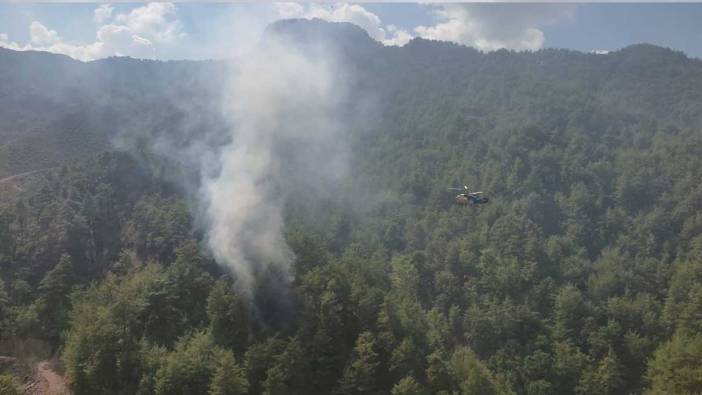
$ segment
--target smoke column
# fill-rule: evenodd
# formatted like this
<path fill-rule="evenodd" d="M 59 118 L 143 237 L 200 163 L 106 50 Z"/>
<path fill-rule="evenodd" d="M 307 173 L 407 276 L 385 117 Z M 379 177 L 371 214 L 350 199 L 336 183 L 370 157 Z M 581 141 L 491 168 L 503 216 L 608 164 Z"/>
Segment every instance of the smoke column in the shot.
<path fill-rule="evenodd" d="M 231 81 L 226 87 L 224 110 L 230 122 L 231 143 L 221 149 L 214 171 L 203 171 L 203 181 L 200 192 L 208 230 L 207 241 L 217 261 L 231 269 L 237 279 L 238 287 L 249 294 L 256 274 L 273 265 L 288 275 L 294 256 L 284 240 L 282 211 L 287 187 L 298 180 L 307 180 L 320 174 L 312 174 L 311 169 L 322 169 L 335 161 L 326 154 L 338 139 L 340 129 L 334 117 L 341 89 L 331 55 L 320 49 L 314 50 L 297 48 L 279 37 L 271 36 L 250 53 L 234 62 Z"/>

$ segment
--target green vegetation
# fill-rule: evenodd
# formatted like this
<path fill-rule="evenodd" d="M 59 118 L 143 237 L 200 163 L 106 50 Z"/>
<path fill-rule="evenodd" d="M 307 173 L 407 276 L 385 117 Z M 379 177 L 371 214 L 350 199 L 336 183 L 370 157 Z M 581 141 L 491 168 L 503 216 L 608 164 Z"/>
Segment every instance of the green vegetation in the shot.
<path fill-rule="evenodd" d="M 2 374 L 4 375 L 0 375 L 0 394 L 7 395 L 20 395 L 21 393 L 16 383 L 14 378 L 10 375 Z"/>
<path fill-rule="evenodd" d="M 50 342 L 62 356 L 68 380 L 76 394 L 541 394 L 701 393 L 702 343 L 702 137 L 701 62 L 661 48 L 639 45 L 605 56 L 549 50 L 532 53 L 497 52 L 485 54 L 454 45 L 417 40 L 402 48 L 382 48 L 367 40 L 349 48 L 349 63 L 365 64 L 357 76 L 358 97 L 371 86 L 381 106 L 363 122 L 353 123 L 351 176 L 338 194 L 294 190 L 285 207 L 286 237 L 296 256 L 293 282 L 282 288 L 275 272 L 259 273 L 251 296 L 240 293 L 232 277 L 209 256 L 185 193 L 165 178 L 146 169 L 139 154 L 105 153 L 61 166 L 27 181 L 13 199 L 0 205 L 0 335 L 4 338 L 40 338 Z M 446 188 L 466 183 L 489 193 L 490 203 L 480 207 L 455 207 Z"/>

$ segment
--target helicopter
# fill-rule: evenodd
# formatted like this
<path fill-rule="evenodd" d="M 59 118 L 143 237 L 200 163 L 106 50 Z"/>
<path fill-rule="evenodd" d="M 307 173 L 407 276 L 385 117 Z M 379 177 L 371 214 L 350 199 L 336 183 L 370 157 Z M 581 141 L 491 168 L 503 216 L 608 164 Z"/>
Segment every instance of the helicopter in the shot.
<path fill-rule="evenodd" d="M 465 206 L 469 205 L 473 205 L 482 204 L 488 203 L 489 199 L 487 197 L 481 196 L 484 192 L 470 192 L 469 188 L 465 184 L 463 188 L 449 188 L 449 190 L 453 190 L 466 191 L 455 196 L 455 202 L 456 204 Z"/>

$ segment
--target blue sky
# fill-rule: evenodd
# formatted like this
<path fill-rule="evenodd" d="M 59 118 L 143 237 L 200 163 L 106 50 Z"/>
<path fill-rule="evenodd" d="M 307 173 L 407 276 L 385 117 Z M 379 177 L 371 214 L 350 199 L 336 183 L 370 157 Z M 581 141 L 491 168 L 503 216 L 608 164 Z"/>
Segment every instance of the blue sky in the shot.
<path fill-rule="evenodd" d="M 355 23 L 366 30 L 371 37 L 387 45 L 403 45 L 413 37 L 451 41 L 488 51 L 503 48 L 526 50 L 555 47 L 587 51 L 611 51 L 636 43 L 647 42 L 680 50 L 692 57 L 702 58 L 702 4 L 688 3 L 664 4 L 514 4 L 496 3 L 468 4 L 338 3 L 325 5 L 305 3 L 234 3 L 202 4 L 196 3 L 104 4 L 0 3 L 0 46 L 16 49 L 32 49 L 63 53 L 82 60 L 89 60 L 116 55 L 164 59 L 196 59 L 229 57 L 255 41 L 267 24 L 283 18 L 318 18 Z"/>

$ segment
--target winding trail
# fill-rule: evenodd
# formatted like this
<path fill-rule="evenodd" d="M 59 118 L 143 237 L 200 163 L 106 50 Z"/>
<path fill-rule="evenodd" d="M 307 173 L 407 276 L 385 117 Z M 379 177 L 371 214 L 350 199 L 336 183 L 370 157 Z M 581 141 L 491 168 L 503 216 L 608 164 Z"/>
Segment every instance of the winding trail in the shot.
<path fill-rule="evenodd" d="M 51 167 L 49 168 L 45 168 L 17 174 L 0 179 L 0 183 L 2 183 L 10 181 L 34 174 L 37 173 L 47 171 L 52 169 L 55 167 Z"/>
<path fill-rule="evenodd" d="M 36 370 L 35 379 L 37 383 L 28 393 L 32 395 L 71 395 L 66 385 L 64 377 L 57 373 L 53 369 L 53 361 L 49 360 L 45 360 L 37 363 Z"/>

